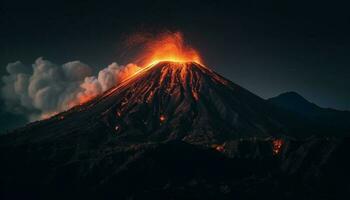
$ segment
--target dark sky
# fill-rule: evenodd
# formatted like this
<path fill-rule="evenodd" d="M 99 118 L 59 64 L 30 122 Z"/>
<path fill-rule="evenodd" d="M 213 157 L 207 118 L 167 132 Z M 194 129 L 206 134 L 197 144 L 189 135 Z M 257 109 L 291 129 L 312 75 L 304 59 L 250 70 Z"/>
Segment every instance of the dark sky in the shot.
<path fill-rule="evenodd" d="M 36 2 L 32 1 L 1 1 L 0 6 L 0 75 L 4 74 L 7 63 L 20 60 L 27 64 L 33 63 L 36 58 L 42 56 L 49 60 L 61 64 L 68 61 L 80 60 L 92 66 L 104 67 L 114 61 L 123 64 L 128 63 L 128 56 L 120 56 L 123 51 L 121 44 L 127 35 L 139 31 L 156 32 L 162 30 L 181 30 L 189 42 L 200 51 L 207 65 L 228 78 L 262 97 L 267 98 L 288 91 L 295 91 L 321 106 L 350 110 L 350 18 L 349 5 L 344 1 L 289 1 L 285 0 L 267 1 L 184 1 L 175 0 L 141 1 L 126 0 L 120 2 L 90 1 L 62 1 L 58 3 L 51 1 Z"/>

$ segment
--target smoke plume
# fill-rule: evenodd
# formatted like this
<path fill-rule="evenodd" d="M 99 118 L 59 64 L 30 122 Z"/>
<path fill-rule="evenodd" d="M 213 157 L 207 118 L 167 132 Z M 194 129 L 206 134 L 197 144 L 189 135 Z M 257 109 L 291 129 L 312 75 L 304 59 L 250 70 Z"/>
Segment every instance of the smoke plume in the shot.
<path fill-rule="evenodd" d="M 92 68 L 86 64 L 79 61 L 74 61 L 66 63 L 62 65 L 58 65 L 42 58 L 38 58 L 31 67 L 23 64 L 19 61 L 13 63 L 9 63 L 6 68 L 8 75 L 2 76 L 3 86 L 1 89 L 1 96 L 4 101 L 6 109 L 13 113 L 25 115 L 29 121 L 32 121 L 49 117 L 55 114 L 87 101 L 116 85 L 141 68 L 133 64 L 129 64 L 125 66 L 120 66 L 116 63 L 112 63 L 107 67 L 98 72 L 94 77 Z"/>

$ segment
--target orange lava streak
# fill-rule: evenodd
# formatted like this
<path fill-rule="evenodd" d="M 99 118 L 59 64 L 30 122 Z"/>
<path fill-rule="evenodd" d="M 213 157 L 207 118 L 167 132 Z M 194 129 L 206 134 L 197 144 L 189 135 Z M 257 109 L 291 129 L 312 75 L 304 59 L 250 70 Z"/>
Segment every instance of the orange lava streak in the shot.
<path fill-rule="evenodd" d="M 272 141 L 272 145 L 273 155 L 276 155 L 280 153 L 282 146 L 284 142 L 282 139 L 275 139 Z"/>
<path fill-rule="evenodd" d="M 160 115 L 160 122 L 164 122 L 166 119 L 167 118 L 163 115 Z"/>
<path fill-rule="evenodd" d="M 137 45 L 141 46 L 141 50 L 134 62 L 143 67 L 146 67 L 157 63 L 162 61 L 185 62 L 195 62 L 203 65 L 202 60 L 197 50 L 186 44 L 184 40 L 183 34 L 180 32 L 166 32 L 156 36 L 152 36 L 143 34 L 133 35 L 128 41 L 128 46 L 133 46 Z"/>

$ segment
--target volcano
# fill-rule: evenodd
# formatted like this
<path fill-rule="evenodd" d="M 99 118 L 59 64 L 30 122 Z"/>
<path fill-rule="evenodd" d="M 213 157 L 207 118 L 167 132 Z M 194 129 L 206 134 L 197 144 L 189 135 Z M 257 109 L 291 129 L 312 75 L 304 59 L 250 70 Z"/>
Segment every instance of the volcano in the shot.
<path fill-rule="evenodd" d="M 202 199 L 231 198 L 245 199 L 278 196 L 285 199 L 300 198 L 305 191 L 314 198 L 325 197 L 329 198 L 347 195 L 346 190 L 349 164 L 341 158 L 349 151 L 349 140 L 343 139 L 309 137 L 320 132 L 318 127 L 311 126 L 297 115 L 277 107 L 225 78 L 208 68 L 195 62 L 174 62 L 166 61 L 150 65 L 118 85 L 90 101 L 45 120 L 32 123 L 0 138 L 0 159 L 3 164 L 0 167 L 0 194 L 6 197 L 15 195 L 19 197 L 72 198 L 83 197 L 133 199 L 146 198 L 161 199 Z M 317 191 L 325 191 L 320 195 Z"/>
<path fill-rule="evenodd" d="M 210 69 L 194 62 L 160 62 L 144 69 L 116 87 L 97 97 L 91 101 L 55 116 L 49 119 L 33 123 L 24 128 L 16 130 L 15 132 L 25 132 L 29 130 L 43 133 L 47 139 L 50 134 L 54 138 L 69 134 L 78 130 L 78 132 L 93 131 L 104 132 L 103 137 L 107 137 L 114 141 L 121 142 L 145 142 L 152 141 L 157 142 L 178 139 L 191 143 L 208 144 L 212 143 L 223 142 L 228 139 L 233 139 L 249 137 L 262 137 L 274 136 L 279 137 L 288 135 L 294 136 L 303 131 L 304 136 L 313 134 L 312 130 L 300 130 L 296 131 L 297 126 L 305 128 L 303 123 L 295 118 L 290 114 L 277 109 L 265 100 L 253 94 L 236 84 L 226 79 Z M 26 135 L 23 137 L 39 137 L 40 133 L 33 135 Z"/>
<path fill-rule="evenodd" d="M 91 115 L 96 115 L 102 113 L 101 118 L 112 129 L 116 129 L 117 138 L 125 138 L 136 137 L 140 139 L 160 141 L 176 139 L 180 139 L 192 143 L 221 142 L 229 138 L 276 135 L 284 133 L 283 126 L 278 120 L 269 114 L 266 102 L 246 90 L 222 77 L 208 68 L 194 62 L 179 63 L 175 62 L 160 62 L 130 79 L 120 86 L 111 90 L 87 106 L 97 110 Z"/>

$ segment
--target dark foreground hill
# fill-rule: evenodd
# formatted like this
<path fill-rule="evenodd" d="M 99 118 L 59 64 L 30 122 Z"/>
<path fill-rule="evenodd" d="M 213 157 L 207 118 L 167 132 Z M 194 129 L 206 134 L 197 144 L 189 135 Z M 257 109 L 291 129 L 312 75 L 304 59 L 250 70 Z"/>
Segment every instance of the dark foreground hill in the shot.
<path fill-rule="evenodd" d="M 109 146 L 101 150 L 94 149 L 78 150 L 80 147 L 73 145 L 60 146 L 52 144 L 45 146 L 32 146 L 9 149 L 1 149 L 2 163 L 0 167 L 2 199 L 13 199 L 17 198 L 34 199 L 40 198 L 45 199 L 140 199 L 255 199 L 259 198 L 268 199 L 345 199 L 349 197 L 349 173 L 350 166 L 348 156 L 350 149 L 350 141 L 342 139 L 313 139 L 299 141 L 285 140 L 278 154 L 273 153 L 272 140 L 236 140 L 225 143 L 225 148 L 223 152 L 209 148 L 205 148 L 178 141 L 173 141 L 164 143 L 135 145 L 126 147 Z"/>

